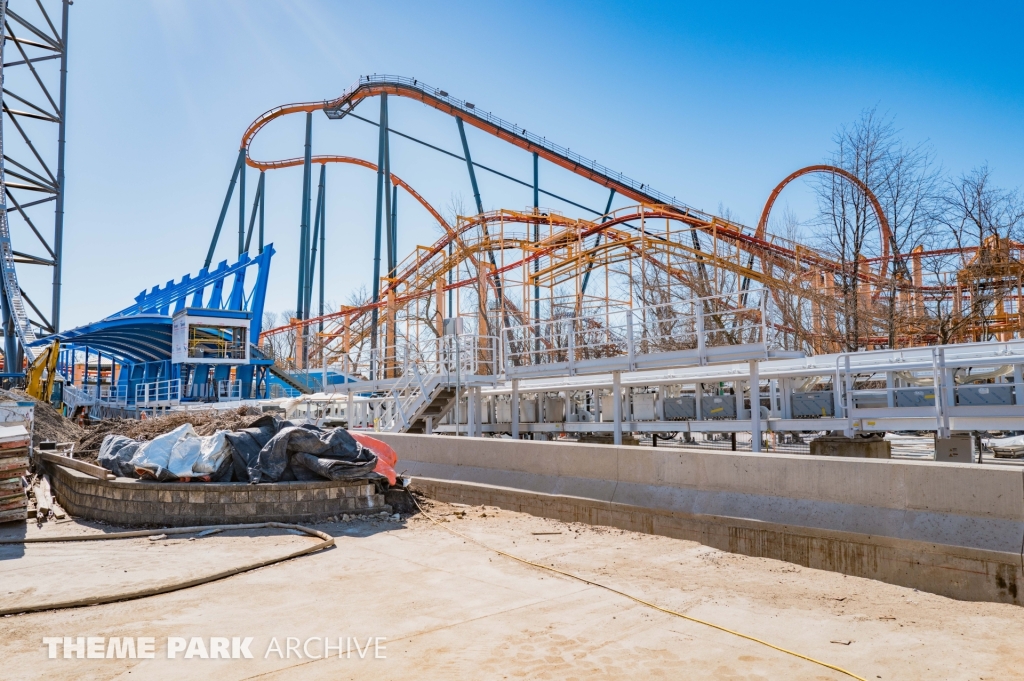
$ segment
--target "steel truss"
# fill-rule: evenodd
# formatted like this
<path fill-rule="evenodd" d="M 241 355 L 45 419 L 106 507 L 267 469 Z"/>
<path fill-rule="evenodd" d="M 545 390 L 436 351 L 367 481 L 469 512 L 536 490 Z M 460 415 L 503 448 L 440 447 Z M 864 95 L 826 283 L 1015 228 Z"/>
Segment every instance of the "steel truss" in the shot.
<path fill-rule="evenodd" d="M 260 170 L 260 185 L 244 246 L 247 251 L 257 210 L 265 199 L 265 171 L 303 165 L 297 319 L 264 333 L 263 338 L 292 339 L 281 363 L 288 369 L 308 368 L 310 356 L 350 374 L 371 382 L 410 381 L 405 364 L 421 346 L 440 343 L 443 318 L 462 317 L 466 334 L 490 340 L 473 352 L 510 357 L 514 367 L 532 363 L 537 355 L 567 353 L 566 342 L 599 354 L 623 339 L 615 321 L 643 309 L 660 328 L 645 336 L 680 351 L 696 350 L 696 318 L 713 325 L 726 342 L 743 346 L 747 311 L 757 308 L 766 351 L 835 353 L 855 344 L 861 348 L 910 347 L 957 341 L 1010 340 L 1024 336 L 1024 244 L 995 240 L 951 251 L 898 253 L 879 200 L 859 178 L 835 166 L 810 166 L 792 173 L 771 193 L 756 229 L 695 209 L 670 196 L 612 170 L 417 79 L 376 75 L 363 77 L 336 99 L 279 106 L 258 117 L 243 134 L 234 172 L 206 260 L 212 257 L 237 180 L 239 188 L 239 250 L 243 250 L 245 168 Z M 378 174 L 373 294 L 363 303 L 323 315 L 325 167 L 329 162 L 358 165 Z M 822 172 L 864 194 L 878 228 L 877 255 L 852 262 L 770 233 L 767 220 L 777 196 L 794 178 Z M 389 147 L 396 136 L 465 162 L 477 214 L 448 221 L 393 170 Z M 340 155 L 313 154 L 312 115 L 320 110 L 331 120 L 355 119 L 379 129 L 378 162 Z M 396 130 L 388 114 L 389 97 L 406 97 L 454 118 L 462 155 Z M 482 164 L 472 157 L 466 127 L 498 137 L 532 155 L 533 184 Z M 301 113 L 307 123 L 303 156 L 277 160 L 252 158 L 249 146 L 272 120 Z M 400 187 L 442 227 L 443 237 L 398 259 L 397 200 Z M 539 159 L 611 190 L 603 212 L 554 194 L 539 186 Z M 476 172 L 484 171 L 533 189 L 532 209 L 485 211 Z M 593 218 L 577 219 L 539 205 L 541 194 L 593 214 Z M 373 97 L 381 103 L 378 121 L 356 114 L 357 105 Z M 320 268 L 320 316 L 311 315 L 318 247 Z M 315 164 L 322 165 L 313 209 Z M 667 328 L 688 337 L 685 342 L 660 332 Z M 612 209 L 616 196 L 636 204 Z M 504 365 L 490 368 L 492 377 L 508 371 Z"/>
<path fill-rule="evenodd" d="M 65 186 L 64 165 L 66 108 L 68 19 L 70 0 L 0 0 L 0 21 L 3 27 L 3 42 L 0 51 L 0 81 L 3 85 L 0 147 L 3 153 L 0 174 L 0 255 L 3 267 L 3 316 L 5 372 L 20 372 L 24 358 L 34 357 L 30 346 L 38 334 L 52 334 L 60 329 L 60 313 Z M 19 282 L 16 265 L 42 266 L 52 268 L 52 286 L 48 296 L 41 290 L 30 296 Z M 52 232 L 44 226 L 51 201 L 54 212 Z M 12 239 L 27 245 L 16 251 Z M 45 298 L 49 297 L 49 312 L 45 312 Z"/>

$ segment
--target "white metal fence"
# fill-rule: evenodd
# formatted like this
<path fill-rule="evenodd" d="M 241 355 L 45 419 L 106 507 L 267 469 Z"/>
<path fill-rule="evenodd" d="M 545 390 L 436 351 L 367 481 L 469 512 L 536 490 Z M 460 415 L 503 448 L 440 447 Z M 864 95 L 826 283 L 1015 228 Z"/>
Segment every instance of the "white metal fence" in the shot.
<path fill-rule="evenodd" d="M 508 327 L 504 330 L 505 352 L 505 367 L 507 375 L 543 373 L 551 365 L 562 364 L 570 375 L 582 369 L 611 370 L 625 358 L 629 369 L 634 368 L 635 357 L 660 355 L 677 360 L 681 364 L 706 364 L 715 359 L 717 348 L 764 347 L 767 337 L 765 306 L 767 297 L 762 290 L 691 299 L 647 307 L 619 310 L 602 314 L 556 319 L 533 324 Z M 747 300 L 757 300 L 757 304 L 748 304 Z"/>
<path fill-rule="evenodd" d="M 160 381 L 140 384 L 136 385 L 135 403 L 138 408 L 170 406 L 179 404 L 181 400 L 181 379 L 169 379 Z"/>

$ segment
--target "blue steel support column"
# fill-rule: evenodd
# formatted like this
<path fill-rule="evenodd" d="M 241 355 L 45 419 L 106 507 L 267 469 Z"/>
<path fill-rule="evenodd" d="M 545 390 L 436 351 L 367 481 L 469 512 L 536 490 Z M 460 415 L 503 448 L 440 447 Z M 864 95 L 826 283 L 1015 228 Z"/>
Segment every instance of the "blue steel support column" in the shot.
<path fill-rule="evenodd" d="M 461 140 L 473 191 L 476 206 L 479 216 L 484 213 L 479 189 L 464 127 L 462 117 L 455 116 Z M 504 308 L 502 281 L 500 275 L 495 274 L 493 279 L 499 304 Z M 493 268 L 497 270 L 497 262 L 492 250 L 488 249 L 489 262 Z M 481 221 L 481 229 L 486 240 L 490 238 L 486 222 Z M 480 301 L 481 308 L 484 308 L 484 300 Z M 481 298 L 485 295 L 485 291 L 481 291 Z"/>
<path fill-rule="evenodd" d="M 262 327 L 265 299 L 269 278 L 270 259 L 275 253 L 272 245 L 267 245 L 265 252 L 253 259 L 258 261 L 257 277 L 250 296 L 252 301 L 251 306 L 253 318 L 250 324 L 250 337 L 254 343 L 258 344 L 259 338 L 262 331 Z"/>
<path fill-rule="evenodd" d="M 387 96 L 385 92 L 381 95 L 380 114 L 377 191 L 374 259 L 373 278 L 373 292 L 372 301 L 375 305 L 379 301 L 380 289 L 380 258 L 383 215 L 383 203 L 387 125 Z M 375 353 L 378 343 L 378 310 L 375 306 L 371 312 L 371 339 L 370 373 L 371 379 L 375 377 L 376 359 Z"/>
<path fill-rule="evenodd" d="M 472 187 L 476 207 L 479 215 L 484 212 L 479 189 L 471 156 L 464 128 L 463 120 L 456 115 L 456 120 L 463 148 Z"/>
<path fill-rule="evenodd" d="M 392 219 L 392 190 L 390 166 L 390 139 L 388 127 L 389 123 L 389 114 L 385 108 L 382 128 L 384 135 L 384 171 L 383 175 L 384 181 L 383 191 L 384 195 L 384 216 L 387 250 L 387 278 L 394 278 L 396 266 L 397 268 L 395 234 Z"/>
<path fill-rule="evenodd" d="M 398 264 L 397 255 L 398 251 L 397 238 L 397 208 L 398 186 L 396 185 L 392 187 L 391 212 L 391 244 L 392 252 L 391 256 L 392 260 L 392 272 L 391 276 L 395 276 L 395 270 Z"/>
<path fill-rule="evenodd" d="M 585 293 L 593 266 L 593 260 L 591 260 L 587 266 L 581 286 L 581 297 Z M 607 221 L 611 206 L 615 193 L 615 189 L 611 189 L 603 216 L 601 222 L 603 223 Z M 593 248 L 596 248 L 600 244 L 601 236 L 603 236 L 599 232 L 595 239 Z"/>
<path fill-rule="evenodd" d="M 65 156 L 66 96 L 68 45 L 68 25 L 70 0 L 63 0 L 62 8 L 59 108 L 60 118 L 58 125 L 58 141 L 56 181 L 58 190 L 55 203 L 55 222 L 53 246 L 54 254 L 54 269 L 52 285 L 52 304 L 51 321 L 54 332 L 60 332 L 60 307 L 62 279 L 63 226 L 65 186 Z"/>
<path fill-rule="evenodd" d="M 540 352 L 540 293 L 539 280 L 535 277 L 539 271 L 539 259 L 533 259 L 534 284 L 533 290 L 534 308 L 533 320 L 534 328 L 534 353 Z M 533 201 L 534 215 L 538 216 L 534 224 L 533 243 L 537 244 L 540 240 L 539 225 L 539 157 L 535 151 L 533 155 Z M 536 355 L 534 361 L 540 361 Z"/>
<path fill-rule="evenodd" d="M 261 171 L 257 186 L 248 227 L 246 232 L 243 251 L 242 252 L 248 253 L 250 249 L 252 236 L 257 216 L 258 210 L 262 204 L 262 195 L 265 177 L 263 172 Z M 262 237 L 260 246 L 262 250 Z"/>
<path fill-rule="evenodd" d="M 322 317 L 325 313 L 324 307 L 325 297 L 325 243 L 326 221 L 326 190 L 324 190 L 323 199 L 320 204 L 320 248 L 319 297 L 318 316 L 322 318 L 319 323 L 319 333 L 323 334 L 324 324 Z M 322 183 L 325 187 L 325 170 L 322 179 Z"/>
<path fill-rule="evenodd" d="M 259 253 L 262 253 L 264 249 L 264 215 L 265 193 L 265 171 L 261 170 L 259 183 L 260 195 L 259 211 L 258 240 Z"/>
<path fill-rule="evenodd" d="M 238 255 L 240 256 L 244 252 L 243 247 L 245 228 L 245 189 L 246 167 L 243 161 L 239 174 L 239 199 L 238 203 L 239 213 L 238 238 Z"/>
<path fill-rule="evenodd" d="M 303 318 L 310 318 L 314 275 L 316 270 L 317 244 L 321 227 L 321 218 L 325 187 L 325 176 L 326 164 L 322 164 L 320 172 L 312 236 L 310 241 L 311 249 L 307 268 Z"/>
<path fill-rule="evenodd" d="M 535 215 L 539 215 L 539 172 L 538 163 L 539 159 L 538 155 L 535 151 L 533 154 L 533 206 Z M 534 279 L 534 324 L 539 323 L 540 317 L 540 292 L 538 280 Z M 534 225 L 533 241 L 535 244 L 539 242 L 539 219 Z M 539 259 L 535 258 L 533 262 L 533 270 L 535 274 L 539 271 Z M 539 333 L 539 329 L 535 329 L 535 333 Z"/>
<path fill-rule="evenodd" d="M 303 185 L 300 230 L 300 238 L 296 316 L 301 319 L 303 308 L 307 253 L 309 246 L 309 222 L 310 212 L 309 207 L 311 196 L 311 147 L 312 125 L 312 113 L 307 111 L 305 134 L 305 148 L 303 170 Z"/>
<path fill-rule="evenodd" d="M 4 344 L 5 372 L 10 373 L 16 373 L 20 372 L 20 367 L 15 366 L 17 350 L 16 337 L 13 324 L 13 317 L 10 312 L 9 304 L 7 296 L 3 295 L 0 299 L 0 306 L 2 306 L 2 316 L 4 339 Z"/>
<path fill-rule="evenodd" d="M 239 153 L 222 207 L 215 230 L 203 267 L 208 269 L 212 261 L 215 250 L 226 216 L 233 193 L 235 184 L 244 162 L 246 152 L 243 147 Z"/>

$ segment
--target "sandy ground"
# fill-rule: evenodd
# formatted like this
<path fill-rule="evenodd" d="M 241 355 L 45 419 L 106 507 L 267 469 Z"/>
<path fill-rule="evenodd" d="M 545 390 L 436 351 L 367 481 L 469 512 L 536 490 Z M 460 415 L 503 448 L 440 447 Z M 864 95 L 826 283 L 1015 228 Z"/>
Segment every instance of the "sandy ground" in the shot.
<path fill-rule="evenodd" d="M 420 679 L 844 679 L 844 675 L 723 632 L 642 606 L 621 596 L 502 557 L 444 530 L 449 526 L 487 545 L 609 585 L 668 608 L 743 632 L 850 670 L 866 679 L 1024 679 L 1024 609 L 1010 605 L 960 602 L 910 589 L 719 551 L 690 542 L 543 519 L 491 508 L 434 504 L 429 508 L 445 524 L 439 528 L 420 515 L 397 522 L 363 520 L 316 526 L 339 538 L 334 549 L 184 591 L 123 603 L 0 618 L 0 679 L 34 679 Z M 315 540 L 274 530 L 152 542 L 144 540 L 0 547 L 0 606 L 155 584 L 176 574 L 199 575 L 250 560 L 286 553 Z M 63 659 L 61 645 L 51 660 L 43 637 L 66 637 L 154 637 L 154 659 Z M 252 659 L 203 659 L 195 647 L 192 659 L 168 658 L 168 637 L 203 638 L 205 653 L 212 637 L 251 637 Z M 118 528 L 73 522 L 28 527 L 29 536 L 113 531 Z M 342 648 L 321 659 L 323 638 Z M 18 534 L 17 526 L 3 525 L 0 537 Z"/>

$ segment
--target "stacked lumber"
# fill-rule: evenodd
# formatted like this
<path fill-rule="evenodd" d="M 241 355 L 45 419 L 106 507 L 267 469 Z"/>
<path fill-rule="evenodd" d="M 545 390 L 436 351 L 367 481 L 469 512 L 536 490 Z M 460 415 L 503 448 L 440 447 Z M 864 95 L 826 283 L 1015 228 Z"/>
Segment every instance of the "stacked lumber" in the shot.
<path fill-rule="evenodd" d="M 28 501 L 22 477 L 28 474 L 29 463 L 28 456 L 30 435 L 24 425 L 0 425 L 0 522 L 24 521 L 27 517 Z"/>

